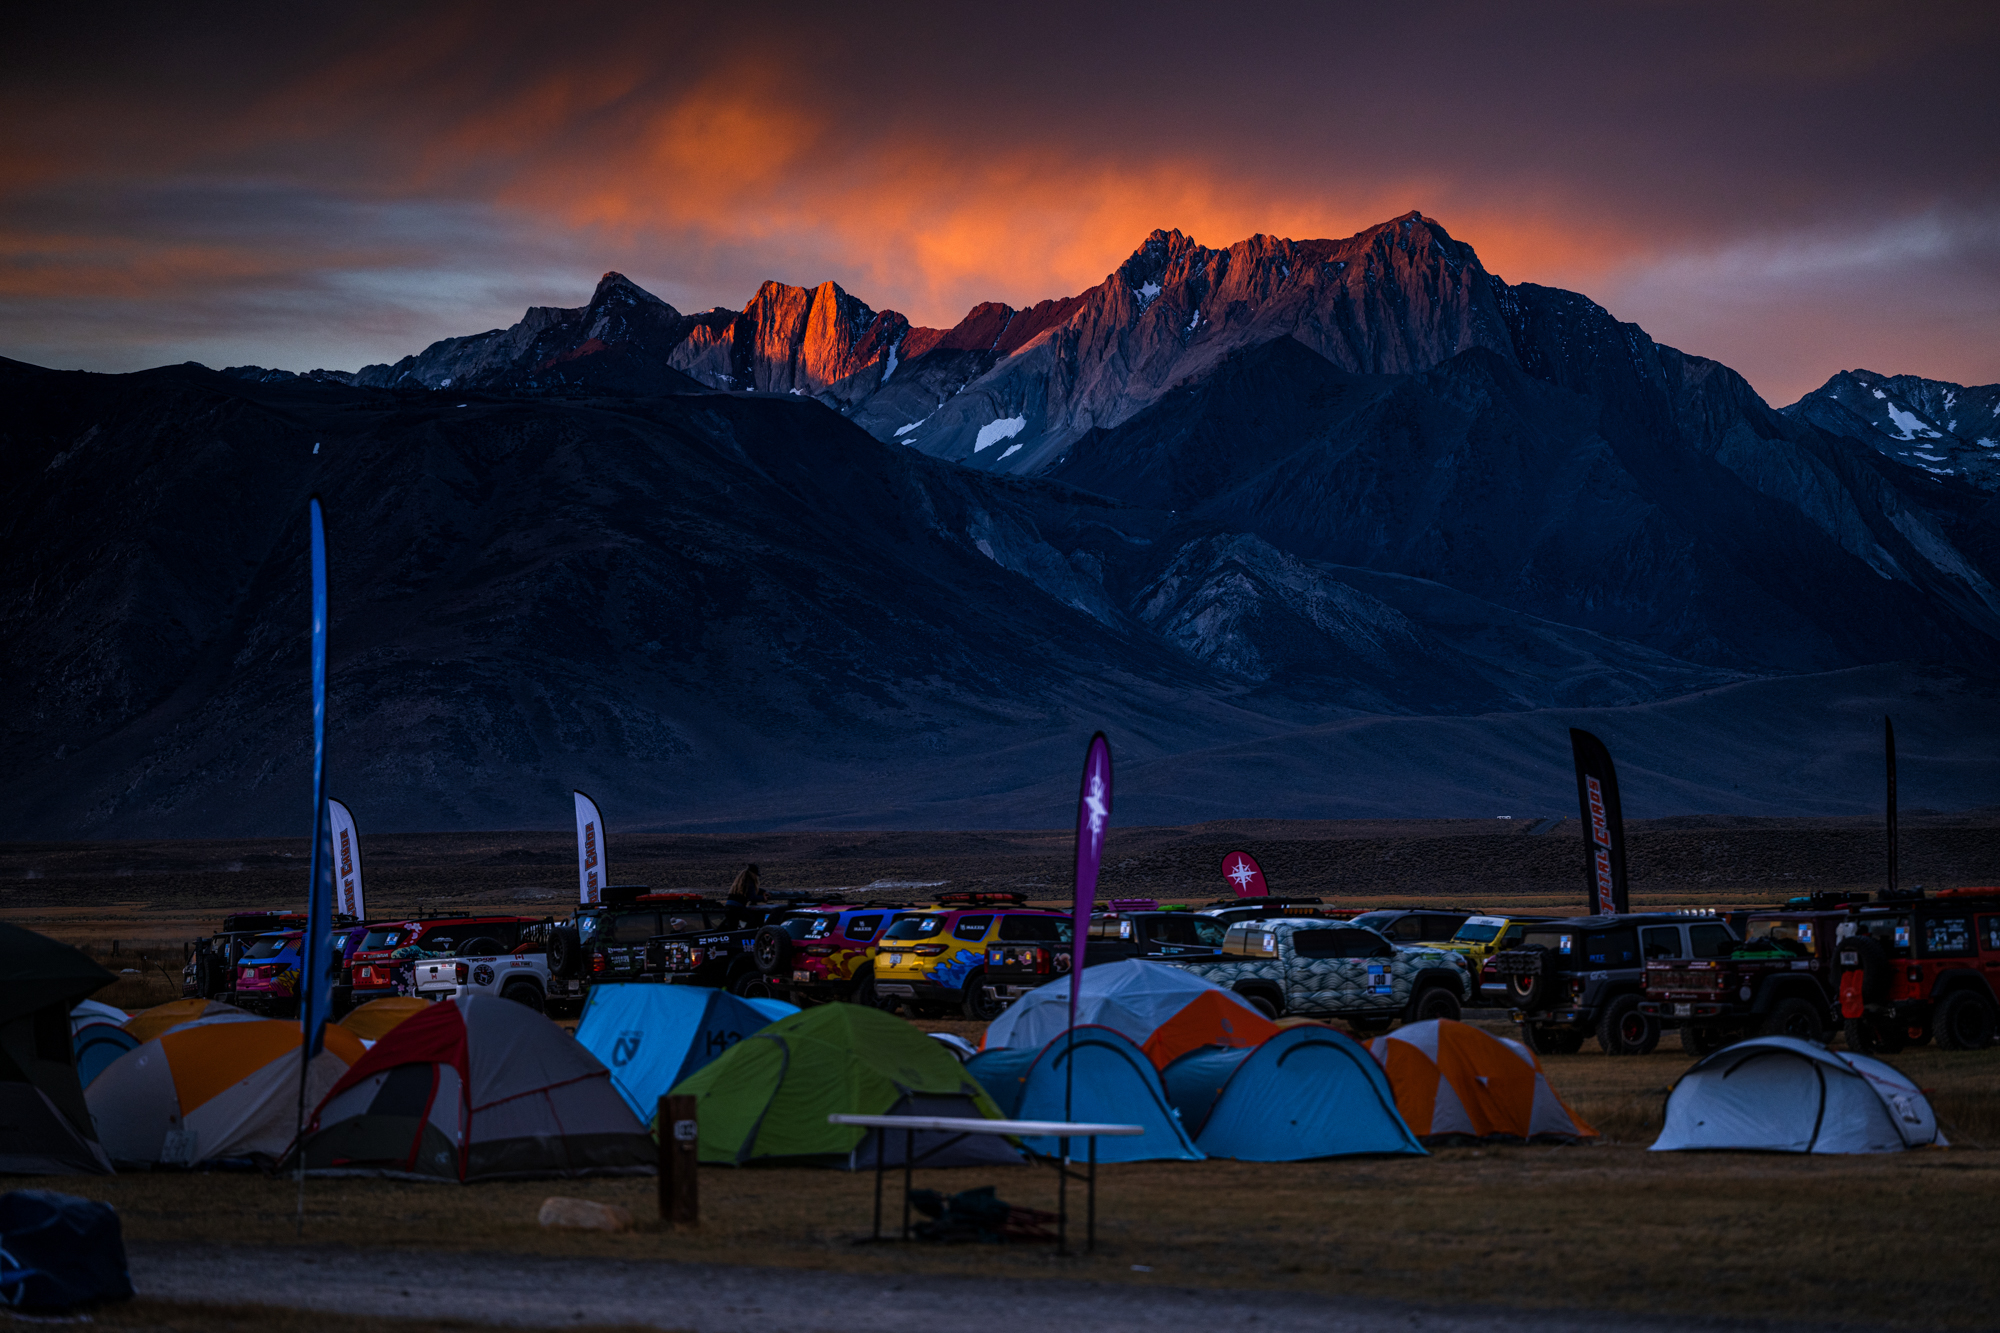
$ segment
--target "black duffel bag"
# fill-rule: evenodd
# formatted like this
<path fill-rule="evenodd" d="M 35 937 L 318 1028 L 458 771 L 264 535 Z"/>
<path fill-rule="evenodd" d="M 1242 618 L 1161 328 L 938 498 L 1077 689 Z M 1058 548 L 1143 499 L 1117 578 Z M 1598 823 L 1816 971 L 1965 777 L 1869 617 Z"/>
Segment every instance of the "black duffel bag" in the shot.
<path fill-rule="evenodd" d="M 102 1302 L 130 1299 L 133 1294 L 118 1215 L 109 1204 L 48 1191 L 28 1190 L 0 1194 L 0 1305 L 27 1311 L 64 1310 Z"/>

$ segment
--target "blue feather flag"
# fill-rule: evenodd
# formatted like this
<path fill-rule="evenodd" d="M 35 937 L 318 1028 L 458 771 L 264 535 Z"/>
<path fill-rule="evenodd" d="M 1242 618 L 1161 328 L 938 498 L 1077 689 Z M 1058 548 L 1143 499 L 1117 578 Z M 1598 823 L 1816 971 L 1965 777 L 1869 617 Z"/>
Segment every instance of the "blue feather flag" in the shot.
<path fill-rule="evenodd" d="M 333 957 L 331 943 L 334 866 L 331 839 L 331 822 L 326 793 L 326 716 L 328 608 L 326 551 L 322 507 L 316 495 L 310 502 L 310 530 L 312 583 L 313 791 L 312 854 L 306 932 L 301 957 L 299 997 L 305 1060 L 309 1060 L 322 1049 L 324 1024 L 332 1018 Z"/>

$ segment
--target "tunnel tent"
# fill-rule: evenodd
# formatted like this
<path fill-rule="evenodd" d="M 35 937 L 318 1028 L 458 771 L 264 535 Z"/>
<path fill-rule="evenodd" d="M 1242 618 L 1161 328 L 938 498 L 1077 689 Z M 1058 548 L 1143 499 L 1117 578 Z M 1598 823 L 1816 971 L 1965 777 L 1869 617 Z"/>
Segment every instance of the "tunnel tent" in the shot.
<path fill-rule="evenodd" d="M 107 1152 L 116 1164 L 187 1166 L 218 1162 L 274 1162 L 286 1155 L 297 1129 L 301 1067 L 301 1028 L 296 1021 L 259 1019 L 246 1022 L 196 1023 L 177 1026 L 117 1057 L 90 1083 L 85 1096 Z M 359 1039 L 331 1024 L 321 1051 L 306 1067 L 306 1105 L 311 1106 L 364 1054 Z"/>
<path fill-rule="evenodd" d="M 1597 1137 L 1597 1132 L 1575 1114 L 1554 1090 L 1536 1056 L 1519 1042 L 1497 1037 L 1461 1021 L 1440 1019 L 1405 1025 L 1369 1044 L 1373 1057 L 1385 1071 L 1402 1116 L 1419 1139 L 1427 1143 L 1468 1140 L 1571 1142 Z"/>
<path fill-rule="evenodd" d="M 775 1021 L 762 1008 L 719 989 L 690 986 L 627 983 L 592 986 L 575 1034 L 579 1042 L 609 1068 L 613 1085 L 642 1122 L 653 1122 L 659 1098 L 737 1043 Z M 794 1006 L 783 1005 L 791 1013 L 799 1012 Z"/>
<path fill-rule="evenodd" d="M 606 1068 L 565 1030 L 522 1003 L 474 992 L 443 1001 L 398 1025 L 357 1060 L 313 1110 L 301 1147 L 308 1173 L 454 1181 L 649 1174 L 657 1169 L 656 1145 L 614 1089 Z"/>
<path fill-rule="evenodd" d="M 1920 1088 L 1892 1066 L 1867 1056 L 1830 1050 L 1795 1038 L 1775 1036 L 1756 1038 L 1725 1047 L 1694 1064 L 1670 1089 L 1662 1131 L 1651 1150 L 1742 1150 L 1813 1154 L 1884 1153 L 1925 1146 L 1947 1146 L 1931 1106 Z"/>
<path fill-rule="evenodd" d="M 1008 1119 L 1136 1124 L 1144 1128 L 1142 1136 L 1102 1138 L 1096 1146 L 1099 1161 L 1198 1160 L 1205 1154 L 1189 1139 L 1149 1057 L 1123 1033 L 1110 1027 L 1079 1025 L 1073 1033 L 1061 1032 L 1037 1050 L 1009 1048 L 984 1051 L 965 1066 L 990 1092 Z M 1060 1149 L 1056 1138 L 1023 1138 L 1023 1144 L 1037 1154 L 1054 1156 Z M 1072 1141 L 1072 1157 L 1084 1154 L 1083 1144 Z"/>
<path fill-rule="evenodd" d="M 1163 1085 L 1196 1145 L 1205 1155 L 1247 1161 L 1288 1161 L 1368 1154 L 1424 1154 L 1424 1149 L 1399 1112 L 1389 1079 L 1364 1047 L 1343 1034 L 1316 1024 L 1283 1029 L 1262 1044 L 1250 1049 L 1205 1048 L 1182 1055 L 1163 1072 Z"/>
<path fill-rule="evenodd" d="M 873 1166 L 879 1153 L 884 1161 L 901 1164 L 905 1135 L 827 1123 L 828 1114 L 913 1114 L 998 1119 L 995 1103 L 952 1054 L 909 1023 L 871 1007 L 838 1003 L 819 1006 L 779 1020 L 744 1038 L 671 1089 L 674 1094 L 696 1096 L 700 1161 L 738 1165 L 763 1160 L 795 1160 L 839 1166 Z M 919 1133 L 911 1150 L 913 1163 L 930 1166 L 990 1164 L 1020 1159 L 999 1135 L 956 1136 Z"/>
<path fill-rule="evenodd" d="M 1253 1046 L 1278 1029 L 1244 999 L 1180 967 L 1136 959 L 1092 966 L 1084 970 L 1076 1017 L 1077 1025 L 1108 1026 L 1142 1047 L 1164 1033 L 1156 1067 L 1191 1047 L 1207 1044 Z M 1035 989 L 1017 1001 L 988 1026 L 983 1049 L 1018 1048 L 1038 1051 L 1069 1026 L 1069 976 Z"/>
<path fill-rule="evenodd" d="M 76 1067 L 71 1009 L 117 978 L 78 950 L 10 923 L 0 923 L 0 1174 L 109 1174 L 111 1165 L 98 1141 Z"/>

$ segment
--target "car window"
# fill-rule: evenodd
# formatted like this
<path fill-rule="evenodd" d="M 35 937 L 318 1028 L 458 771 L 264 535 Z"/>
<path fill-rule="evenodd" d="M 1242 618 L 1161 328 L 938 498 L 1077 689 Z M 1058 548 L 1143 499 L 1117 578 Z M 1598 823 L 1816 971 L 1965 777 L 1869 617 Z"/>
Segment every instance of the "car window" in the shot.
<path fill-rule="evenodd" d="M 1638 965 L 1639 957 L 1635 932 L 1629 927 L 1610 930 L 1586 932 L 1583 944 L 1583 962 L 1587 967 L 1600 968 L 1632 967 Z"/>
<path fill-rule="evenodd" d="M 1020 942 L 1070 943 L 1072 938 L 1073 924 L 1069 919 L 1045 916 L 1009 915 L 1001 918 L 1001 926 L 997 938 L 1002 941 Z"/>
<path fill-rule="evenodd" d="M 1678 926 L 1656 926 L 1644 928 L 1641 932 L 1641 941 L 1644 957 L 1649 960 L 1658 959 L 1673 959 L 1681 956 L 1681 944 Z"/>
<path fill-rule="evenodd" d="M 957 921 L 952 932 L 953 938 L 961 941 L 972 942 L 982 941 L 991 926 L 994 918 L 991 914 L 961 916 Z"/>
<path fill-rule="evenodd" d="M 1945 957 L 1962 956 L 1974 952 L 1971 918 L 1965 916 L 1948 916 L 1928 917 L 1923 920 L 1922 941 L 1924 957 Z"/>
<path fill-rule="evenodd" d="M 1159 943 L 1220 948 L 1227 929 L 1222 923 L 1209 919 L 1179 913 L 1150 919 L 1148 933 L 1152 941 Z"/>
<path fill-rule="evenodd" d="M 1296 955 L 1310 959 L 1394 957 L 1394 946 L 1374 931 L 1351 928 L 1295 930 L 1290 936 Z"/>
<path fill-rule="evenodd" d="M 1390 911 L 1379 911 L 1362 914 L 1352 919 L 1349 924 L 1384 931 L 1397 914 Z"/>
<path fill-rule="evenodd" d="M 1857 924 L 1856 935 L 1865 935 L 1875 940 L 1894 956 L 1907 956 L 1911 945 L 1911 921 L 1909 915 L 1898 914 L 1886 916 L 1862 917 Z"/>
<path fill-rule="evenodd" d="M 378 950 L 396 947 L 406 942 L 406 931 L 402 926 L 384 929 L 371 929 L 365 937 L 360 947 L 365 950 Z"/>
<path fill-rule="evenodd" d="M 1465 913 L 1438 914 L 1428 913 L 1423 915 L 1422 939 L 1442 941 L 1449 940 L 1469 918 Z"/>
<path fill-rule="evenodd" d="M 912 940 L 926 938 L 941 932 L 945 919 L 940 913 L 904 917 L 894 922 L 884 934 L 884 940 Z"/>
<path fill-rule="evenodd" d="M 1991 951 L 2000 950 L 2000 916 L 1985 916 L 1980 918 L 1980 935 L 1984 949 Z"/>
<path fill-rule="evenodd" d="M 850 941 L 865 942 L 873 938 L 881 923 L 882 917 L 878 914 L 850 917 L 843 932 Z"/>
<path fill-rule="evenodd" d="M 1507 926 L 1504 918 L 1473 916 L 1467 918 L 1450 938 L 1452 942 L 1483 944 L 1493 941 Z"/>
<path fill-rule="evenodd" d="M 1500 943 L 1500 947 L 1511 947 L 1519 944 L 1523 939 L 1526 927 L 1524 923 L 1512 923 L 1506 930 Z"/>
<path fill-rule="evenodd" d="M 296 946 L 296 938 L 276 935 L 256 938 L 241 956 L 243 961 L 253 961 L 272 958 Z"/>
<path fill-rule="evenodd" d="M 1710 923 L 1690 926 L 1688 930 L 1692 957 L 1699 959 L 1712 959 L 1724 957 L 1734 948 L 1735 942 L 1726 926 L 1719 924 Z"/>

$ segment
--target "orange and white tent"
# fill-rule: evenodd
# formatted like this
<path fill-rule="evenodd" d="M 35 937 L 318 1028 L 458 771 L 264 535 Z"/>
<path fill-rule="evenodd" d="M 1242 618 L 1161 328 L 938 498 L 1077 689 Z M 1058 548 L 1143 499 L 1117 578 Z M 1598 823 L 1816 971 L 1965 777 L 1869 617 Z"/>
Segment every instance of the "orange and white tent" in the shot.
<path fill-rule="evenodd" d="M 1182 1054 L 1205 1047 L 1256 1048 L 1283 1030 L 1278 1025 L 1219 989 L 1199 993 L 1157 1027 L 1140 1046 L 1155 1067 L 1163 1070 Z"/>
<path fill-rule="evenodd" d="M 280 1158 L 293 1142 L 299 1105 L 301 1031 L 297 1021 L 254 1020 L 235 1022 L 198 1022 L 166 1031 L 116 1059 L 85 1089 L 85 1098 L 105 1152 L 115 1162 L 190 1166 L 223 1159 Z M 328 1025 L 323 1050 L 312 1061 L 306 1077 L 306 1107 L 311 1108 L 365 1052 L 360 1039 L 337 1025 Z"/>
<path fill-rule="evenodd" d="M 173 1028 L 196 1022 L 208 1023 L 233 1020 L 254 1021 L 258 1016 L 221 1001 L 195 998 L 185 998 L 164 1003 L 134 1014 L 122 1025 L 142 1043 L 150 1040 Z"/>
<path fill-rule="evenodd" d="M 372 1046 L 402 1023 L 432 1008 L 432 1002 L 424 999 L 402 996 L 391 996 L 369 1001 L 356 1007 L 339 1020 L 340 1025 L 361 1039 L 365 1046 Z"/>
<path fill-rule="evenodd" d="M 1386 1072 L 1400 1113 L 1420 1140 L 1451 1139 L 1573 1140 L 1596 1137 L 1598 1133 L 1567 1107 L 1551 1087 L 1536 1057 L 1521 1043 L 1492 1036 L 1463 1022 L 1441 1019 L 1406 1025 L 1370 1043 L 1370 1052 Z"/>

